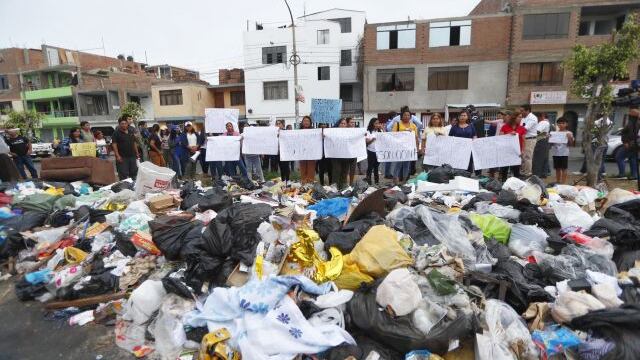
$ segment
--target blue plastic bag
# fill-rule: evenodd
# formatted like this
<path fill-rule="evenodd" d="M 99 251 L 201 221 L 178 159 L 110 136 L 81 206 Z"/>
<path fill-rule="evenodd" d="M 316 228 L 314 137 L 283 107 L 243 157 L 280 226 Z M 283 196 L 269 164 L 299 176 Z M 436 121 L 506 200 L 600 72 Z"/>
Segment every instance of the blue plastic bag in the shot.
<path fill-rule="evenodd" d="M 565 327 L 561 327 L 558 325 L 554 325 L 542 331 L 538 330 L 534 331 L 532 335 L 532 339 L 546 357 L 550 357 L 564 352 L 564 350 L 573 347 L 580 345 L 582 342 L 572 331 Z"/>
<path fill-rule="evenodd" d="M 349 206 L 350 202 L 349 198 L 338 197 L 336 198 L 326 199 L 322 200 L 315 204 L 308 207 L 308 209 L 316 211 L 319 217 L 334 216 L 332 217 L 340 218 L 347 213 Z"/>
<path fill-rule="evenodd" d="M 30 283 L 30 284 L 35 285 L 42 283 L 48 283 L 52 279 L 54 274 L 53 274 L 51 270 L 47 269 L 29 273 L 25 275 L 25 280 Z"/>

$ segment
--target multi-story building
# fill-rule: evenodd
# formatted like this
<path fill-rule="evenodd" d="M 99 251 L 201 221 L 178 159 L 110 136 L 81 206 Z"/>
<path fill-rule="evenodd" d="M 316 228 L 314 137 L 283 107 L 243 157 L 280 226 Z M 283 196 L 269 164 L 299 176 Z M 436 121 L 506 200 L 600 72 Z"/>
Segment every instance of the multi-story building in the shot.
<path fill-rule="evenodd" d="M 397 112 L 406 104 L 421 120 L 426 121 L 432 112 L 445 112 L 450 107 L 457 108 L 469 104 L 495 109 L 505 102 L 506 91 L 510 17 L 507 13 L 477 16 L 371 24 L 365 25 L 364 38 L 364 110 L 366 120 L 374 116 L 385 120 L 390 112 Z"/>
<path fill-rule="evenodd" d="M 67 130 L 85 120 L 90 122 L 93 127 L 114 127 L 122 105 L 129 101 L 139 102 L 146 111 L 146 118 L 153 119 L 150 87 L 155 78 L 144 72 L 144 64 L 135 62 L 131 59 L 114 58 L 45 45 L 40 49 L 28 49 L 10 48 L 0 50 L 0 79 L 3 79 L 0 94 L 0 107 L 7 109 L 33 109 L 45 115 L 41 128 L 36 130 L 36 134 L 46 141 L 67 136 Z"/>
<path fill-rule="evenodd" d="M 158 79 L 170 80 L 178 82 L 198 81 L 200 78 L 199 72 L 193 70 L 187 69 L 166 64 L 162 65 L 147 66 L 145 69 L 146 72 L 154 75 Z"/>
<path fill-rule="evenodd" d="M 509 52 L 510 62 L 506 102 L 510 107 L 530 103 L 534 112 L 545 112 L 551 120 L 563 115 L 568 120 L 570 129 L 579 134 L 578 130 L 586 113 L 586 100 L 571 94 L 570 87 L 572 80 L 571 72 L 563 68 L 562 63 L 571 53 L 573 47 L 578 44 L 591 46 L 611 41 L 613 31 L 620 28 L 631 11 L 638 11 L 640 4 L 637 0 L 530 0 L 518 1 L 496 0 L 484 0 L 470 13 L 477 16 L 490 16 L 497 13 L 510 14 L 513 19 L 510 28 L 511 42 Z M 620 127 L 627 112 L 617 108 L 612 118 Z M 629 67 L 629 74 L 631 79 L 640 79 L 640 73 L 637 62 Z M 629 79 L 621 79 L 614 84 L 614 88 L 627 87 Z"/>
<path fill-rule="evenodd" d="M 187 121 L 201 123 L 205 120 L 205 108 L 237 108 L 240 112 L 240 119 L 245 119 L 245 112 L 244 73 L 242 69 L 219 69 L 220 85 L 210 85 L 204 81 L 190 81 L 153 85 L 152 90 L 153 105 L 156 122 L 168 124 L 181 124 Z"/>
<path fill-rule="evenodd" d="M 299 96 L 303 98 L 299 105 L 300 116 L 310 114 L 311 98 L 343 99 L 343 115 L 362 119 L 362 101 L 361 82 L 358 76 L 358 47 L 366 19 L 364 12 L 339 9 L 332 9 L 299 17 L 295 23 L 297 54 L 299 59 L 298 74 Z M 249 29 L 244 33 L 245 92 L 248 122 L 267 121 L 274 116 L 290 124 L 295 121 L 295 95 L 293 66 L 290 61 L 293 52 L 292 33 L 289 21 L 277 25 L 255 24 L 255 28 Z"/>

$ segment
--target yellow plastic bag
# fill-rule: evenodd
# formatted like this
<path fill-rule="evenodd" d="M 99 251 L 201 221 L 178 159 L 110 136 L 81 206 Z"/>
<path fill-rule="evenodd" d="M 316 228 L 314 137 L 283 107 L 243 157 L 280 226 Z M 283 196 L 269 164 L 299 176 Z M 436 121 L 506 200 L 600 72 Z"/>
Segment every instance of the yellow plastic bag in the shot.
<path fill-rule="evenodd" d="M 50 195 L 57 196 L 64 196 L 64 188 L 57 188 L 51 187 L 47 189 L 44 192 Z"/>
<path fill-rule="evenodd" d="M 68 264 L 77 264 L 83 261 L 88 255 L 87 253 L 77 248 L 73 247 L 66 247 L 64 250 L 64 255 L 65 259 Z"/>
<path fill-rule="evenodd" d="M 342 257 L 343 263 L 340 275 L 333 281 L 339 289 L 355 290 L 359 288 L 362 283 L 370 283 L 374 281 L 374 278 L 364 273 L 359 269 L 357 264 L 349 260 L 349 254 Z"/>
<path fill-rule="evenodd" d="M 322 283 L 327 281 L 334 280 L 339 277 L 343 269 L 343 256 L 341 252 L 336 247 L 331 247 L 329 251 L 331 255 L 331 260 L 324 262 L 316 262 L 316 270 L 314 275 L 313 280 L 318 283 Z"/>
<path fill-rule="evenodd" d="M 398 241 L 397 231 L 383 225 L 378 225 L 371 228 L 365 235 L 356 245 L 350 254 L 345 256 L 345 262 L 352 262 L 356 264 L 361 271 L 375 278 L 380 277 L 395 269 L 405 267 L 413 264 L 413 260 L 404 250 Z"/>

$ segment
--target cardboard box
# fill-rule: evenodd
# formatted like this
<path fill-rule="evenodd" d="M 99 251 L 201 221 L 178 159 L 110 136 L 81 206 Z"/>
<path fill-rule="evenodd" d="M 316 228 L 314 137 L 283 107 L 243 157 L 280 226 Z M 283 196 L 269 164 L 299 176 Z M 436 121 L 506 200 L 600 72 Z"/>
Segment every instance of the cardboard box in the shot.
<path fill-rule="evenodd" d="M 151 211 L 160 211 L 171 207 L 175 205 L 175 200 L 173 196 L 166 194 L 162 194 L 164 195 L 159 195 L 154 197 L 149 200 L 149 207 Z"/>

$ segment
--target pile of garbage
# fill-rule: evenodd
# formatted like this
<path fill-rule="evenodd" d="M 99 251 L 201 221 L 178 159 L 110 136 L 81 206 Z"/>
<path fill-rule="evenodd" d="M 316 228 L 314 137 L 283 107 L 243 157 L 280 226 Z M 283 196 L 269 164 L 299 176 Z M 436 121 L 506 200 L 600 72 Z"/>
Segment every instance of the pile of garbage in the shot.
<path fill-rule="evenodd" d="M 199 181 L 176 184 L 172 174 L 144 165 L 136 182 L 127 180 L 99 188 L 82 183 L 29 182 L 0 184 L 0 256 L 3 278 L 15 281 L 15 294 L 21 301 L 40 301 L 46 311 L 76 327 L 91 323 L 114 327 L 115 344 L 136 356 L 154 359 L 480 359 L 637 359 L 640 347 L 640 195 L 623 190 L 559 185 L 548 187 L 535 176 L 525 181 L 511 177 L 504 183 L 489 178 L 472 179 L 469 174 L 443 166 L 417 176 L 407 186 L 377 189 L 359 181 L 342 193 L 331 186 L 288 184 L 275 180 L 259 184 L 227 178 L 204 188 Z"/>

